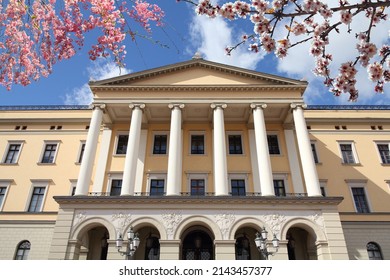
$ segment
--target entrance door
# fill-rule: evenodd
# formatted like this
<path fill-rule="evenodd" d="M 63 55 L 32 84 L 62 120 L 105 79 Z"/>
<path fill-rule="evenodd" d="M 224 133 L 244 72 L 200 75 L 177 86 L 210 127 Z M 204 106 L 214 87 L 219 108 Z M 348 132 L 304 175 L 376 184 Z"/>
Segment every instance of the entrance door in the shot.
<path fill-rule="evenodd" d="M 199 230 L 189 232 L 183 240 L 182 255 L 182 260 L 210 260 L 214 259 L 213 252 L 213 242 L 209 235 L 206 232 Z"/>

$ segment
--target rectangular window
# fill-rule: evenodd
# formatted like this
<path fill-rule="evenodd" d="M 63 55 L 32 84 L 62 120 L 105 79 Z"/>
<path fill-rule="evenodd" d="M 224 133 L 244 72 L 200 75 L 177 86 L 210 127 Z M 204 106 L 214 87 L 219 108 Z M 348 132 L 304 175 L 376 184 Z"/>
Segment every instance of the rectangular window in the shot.
<path fill-rule="evenodd" d="M 191 195 L 200 196 L 204 196 L 205 194 L 205 180 L 203 179 L 191 179 Z"/>
<path fill-rule="evenodd" d="M 81 143 L 79 155 L 78 159 L 78 163 L 81 163 L 83 158 L 84 153 L 86 144 L 85 143 Z"/>
<path fill-rule="evenodd" d="M 153 154 L 167 154 L 167 135 L 155 135 L 154 137 Z"/>
<path fill-rule="evenodd" d="M 151 179 L 150 182 L 150 196 L 160 196 L 164 195 L 164 194 L 165 188 L 164 190 L 165 184 L 165 180 L 163 179 Z"/>
<path fill-rule="evenodd" d="M 17 163 L 21 147 L 21 144 L 16 144 L 17 143 L 13 144 L 9 144 L 8 149 L 6 156 L 4 160 L 4 163 L 10 164 L 14 164 Z"/>
<path fill-rule="evenodd" d="M 243 179 L 232 179 L 231 182 L 231 192 L 232 196 L 245 196 L 246 194 L 245 184 L 245 180 Z"/>
<path fill-rule="evenodd" d="M 128 134 L 126 135 L 118 135 L 117 142 L 116 153 L 117 155 L 126 154 L 127 147 L 128 141 Z"/>
<path fill-rule="evenodd" d="M 389 144 L 377 144 L 378 149 L 381 159 L 382 163 L 385 164 L 390 164 L 390 157 Z"/>
<path fill-rule="evenodd" d="M 311 143 L 311 147 L 313 155 L 313 156 L 315 163 L 319 163 L 318 155 L 317 152 L 315 143 Z"/>
<path fill-rule="evenodd" d="M 228 135 L 229 153 L 230 154 L 243 154 L 242 145 L 241 135 Z"/>
<path fill-rule="evenodd" d="M 352 189 L 353 198 L 355 203 L 356 211 L 359 213 L 368 213 L 370 212 L 367 200 L 365 193 L 365 191 L 363 187 L 354 187 L 350 188 Z"/>
<path fill-rule="evenodd" d="M 41 163 L 54 163 L 57 150 L 58 144 L 59 143 L 46 143 L 45 146 L 42 158 Z"/>
<path fill-rule="evenodd" d="M 46 187 L 34 187 L 32 197 L 31 195 L 31 200 L 28 208 L 28 212 L 40 212 L 42 208 L 43 200 L 45 192 Z"/>
<path fill-rule="evenodd" d="M 2 208 L 2 206 L 5 199 L 5 195 L 6 193 L 7 187 L 0 187 L 0 211 Z"/>
<path fill-rule="evenodd" d="M 343 162 L 344 163 L 348 164 L 352 164 L 356 163 L 354 156 L 352 145 L 353 144 L 340 144 L 340 148 L 342 156 Z"/>
<path fill-rule="evenodd" d="M 273 180 L 275 195 L 276 196 L 286 196 L 286 194 L 284 180 Z"/>
<path fill-rule="evenodd" d="M 121 193 L 122 184 L 122 180 L 120 179 L 114 179 L 112 180 L 111 181 L 111 185 L 110 196 L 119 196 Z"/>
<path fill-rule="evenodd" d="M 205 153 L 204 136 L 205 135 L 191 135 L 191 154 L 203 154 Z"/>
<path fill-rule="evenodd" d="M 277 135 L 267 135 L 267 138 L 269 150 L 269 154 L 280 154 L 279 143 L 278 144 L 278 139 Z"/>

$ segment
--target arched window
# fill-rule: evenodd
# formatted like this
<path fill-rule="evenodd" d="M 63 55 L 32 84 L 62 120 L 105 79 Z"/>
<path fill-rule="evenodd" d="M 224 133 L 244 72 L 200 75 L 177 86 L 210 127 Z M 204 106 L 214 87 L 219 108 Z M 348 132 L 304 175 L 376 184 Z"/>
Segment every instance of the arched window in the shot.
<path fill-rule="evenodd" d="M 29 253 L 31 245 L 31 244 L 29 241 L 25 240 L 25 241 L 20 242 L 17 248 L 14 260 L 27 260 L 28 258 Z"/>
<path fill-rule="evenodd" d="M 378 244 L 373 242 L 369 242 L 367 245 L 367 249 L 369 260 L 383 260 L 383 259 L 380 248 Z"/>

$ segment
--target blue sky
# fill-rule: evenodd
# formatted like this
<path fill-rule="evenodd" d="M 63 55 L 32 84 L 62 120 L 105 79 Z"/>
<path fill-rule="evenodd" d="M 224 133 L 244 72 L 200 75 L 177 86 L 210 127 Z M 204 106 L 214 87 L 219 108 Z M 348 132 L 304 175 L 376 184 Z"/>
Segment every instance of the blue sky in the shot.
<path fill-rule="evenodd" d="M 126 69 L 119 70 L 110 59 L 103 59 L 93 62 L 88 59 L 87 48 L 76 54 L 72 59 L 60 62 L 54 66 L 53 73 L 47 78 L 43 78 L 25 87 L 21 86 L 13 86 L 10 92 L 4 88 L 0 87 L 0 105 L 51 105 L 74 104 L 89 104 L 91 96 L 87 84 L 90 79 L 97 80 L 131 72 L 135 72 L 191 59 L 195 52 L 200 51 L 204 59 L 297 79 L 303 79 L 309 81 L 309 86 L 304 96 L 305 100 L 308 104 L 348 104 L 348 96 L 334 97 L 322 84 L 322 80 L 315 77 L 310 70 L 314 68 L 313 60 L 308 53 L 308 45 L 301 45 L 289 52 L 289 56 L 282 60 L 277 59 L 273 55 L 257 54 L 250 53 L 245 46 L 234 52 L 232 56 L 226 56 L 224 50 L 227 45 L 232 45 L 239 40 L 242 34 L 252 32 L 252 26 L 244 21 L 238 22 L 227 22 L 219 18 L 213 20 L 195 15 L 193 7 L 184 3 L 178 3 L 174 0 L 154 1 L 159 4 L 166 13 L 165 24 L 164 28 L 154 28 L 152 38 L 168 46 L 167 48 L 140 38 L 134 43 L 129 38 L 126 42 L 127 55 L 126 62 Z M 375 94 L 373 90 L 373 84 L 368 81 L 366 71 L 362 69 L 358 74 L 359 100 L 356 104 L 390 104 L 390 87 L 386 85 L 384 95 Z M 333 38 L 335 43 L 332 47 L 335 62 L 344 62 L 357 56 L 353 52 L 356 44 L 353 33 L 349 37 L 344 35 Z M 378 26 L 373 35 L 373 41 L 377 43 L 389 42 L 390 20 Z M 367 24 L 365 18 L 361 18 L 351 27 L 357 29 L 364 29 Z"/>

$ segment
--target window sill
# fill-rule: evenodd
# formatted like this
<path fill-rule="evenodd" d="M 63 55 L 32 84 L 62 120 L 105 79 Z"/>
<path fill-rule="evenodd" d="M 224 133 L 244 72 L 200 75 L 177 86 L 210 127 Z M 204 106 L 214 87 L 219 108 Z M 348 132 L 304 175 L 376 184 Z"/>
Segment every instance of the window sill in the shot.
<path fill-rule="evenodd" d="M 382 166 L 390 166 L 390 163 L 381 163 Z"/>
<path fill-rule="evenodd" d="M 20 164 L 16 163 L 0 163 L 0 165 L 5 166 L 17 166 Z"/>
<path fill-rule="evenodd" d="M 113 157 L 119 157 L 117 158 L 126 157 L 126 154 L 113 154 Z"/>
<path fill-rule="evenodd" d="M 344 166 L 362 166 L 362 164 L 360 163 L 340 163 Z"/>
<path fill-rule="evenodd" d="M 51 163 L 44 163 L 38 162 L 37 165 L 47 166 L 47 165 L 51 166 L 52 165 L 56 165 L 55 162 Z"/>

